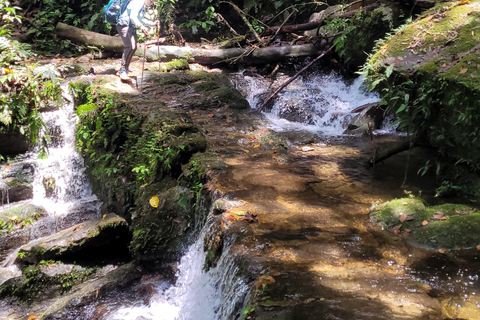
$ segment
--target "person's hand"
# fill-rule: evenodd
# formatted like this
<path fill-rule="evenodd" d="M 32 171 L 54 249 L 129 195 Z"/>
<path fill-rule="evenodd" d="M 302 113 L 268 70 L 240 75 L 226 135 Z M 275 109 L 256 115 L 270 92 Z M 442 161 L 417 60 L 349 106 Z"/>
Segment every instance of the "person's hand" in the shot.
<path fill-rule="evenodd" d="M 140 28 L 142 32 L 146 35 L 148 35 L 149 29 L 145 26 L 141 26 Z"/>
<path fill-rule="evenodd" d="M 160 20 L 155 20 L 154 24 L 156 25 L 154 26 L 160 26 L 161 23 Z"/>

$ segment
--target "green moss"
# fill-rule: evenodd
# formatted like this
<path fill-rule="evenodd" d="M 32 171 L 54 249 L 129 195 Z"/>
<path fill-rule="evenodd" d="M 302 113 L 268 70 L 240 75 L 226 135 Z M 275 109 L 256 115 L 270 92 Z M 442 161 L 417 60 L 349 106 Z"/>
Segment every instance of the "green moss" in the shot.
<path fill-rule="evenodd" d="M 423 246 L 436 249 L 443 248 L 448 249 L 469 248 L 473 248 L 480 244 L 480 213 L 472 213 L 472 214 L 452 216 L 445 220 L 430 222 L 428 225 L 413 231 L 410 236 L 409 240 Z"/>
<path fill-rule="evenodd" d="M 404 228 L 412 228 L 421 225 L 422 221 L 429 218 L 425 205 L 422 199 L 418 198 L 402 198 L 387 202 L 375 208 L 370 214 L 371 219 L 385 227 L 388 228 L 401 224 L 400 217 L 404 214 L 408 217 L 414 218 L 403 223 Z"/>
<path fill-rule="evenodd" d="M 466 205 L 449 203 L 440 205 L 430 206 L 425 206 L 424 202 L 418 198 L 403 198 L 387 202 L 374 208 L 370 214 L 371 219 L 376 222 L 387 228 L 391 228 L 401 226 L 400 230 L 412 230 L 406 239 L 413 244 L 423 247 L 437 249 L 441 248 L 454 249 L 459 247 L 464 248 L 471 248 L 480 244 L 480 214 L 470 207 Z M 404 213 L 403 218 L 409 217 L 414 219 L 402 221 L 401 218 Z"/>
<path fill-rule="evenodd" d="M 163 63 L 160 66 L 160 70 L 164 72 L 169 72 L 173 70 L 188 70 L 189 68 L 189 64 L 187 60 L 185 59 L 175 59 L 169 62 Z"/>

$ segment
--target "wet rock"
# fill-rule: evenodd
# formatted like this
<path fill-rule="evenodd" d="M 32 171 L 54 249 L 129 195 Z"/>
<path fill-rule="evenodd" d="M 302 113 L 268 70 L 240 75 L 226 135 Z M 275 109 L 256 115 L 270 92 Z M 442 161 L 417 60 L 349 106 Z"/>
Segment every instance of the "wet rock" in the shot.
<path fill-rule="evenodd" d="M 347 134 L 370 134 L 373 130 L 378 129 L 381 127 L 384 117 L 384 112 L 383 108 L 379 107 L 377 103 L 376 103 L 366 108 L 353 117 L 350 121 L 344 133 Z"/>
<path fill-rule="evenodd" d="M 197 221 L 195 211 L 190 209 L 195 201 L 196 195 L 189 189 L 181 187 L 174 187 L 159 192 L 159 183 L 145 188 L 140 197 L 140 205 L 137 210 L 137 215 L 132 221 L 132 226 L 134 230 L 133 237 L 130 247 L 134 257 L 140 261 L 148 264 L 158 260 L 171 259 L 176 253 L 180 251 Z M 158 205 L 154 207 L 150 205 L 149 200 L 153 196 L 158 198 Z"/>
<path fill-rule="evenodd" d="M 13 156 L 24 153 L 28 151 L 31 145 L 28 139 L 25 135 L 10 133 L 0 133 L 0 154 L 4 156 Z"/>
<path fill-rule="evenodd" d="M 93 279 L 80 283 L 73 287 L 71 291 L 55 299 L 47 301 L 44 311 L 43 319 L 69 319 L 68 314 L 81 314 L 85 305 L 92 303 L 98 299 L 117 290 L 127 287 L 140 278 L 140 275 L 133 264 L 127 264 L 117 267 L 108 266 L 100 270 L 94 275 Z"/>
<path fill-rule="evenodd" d="M 33 198 L 33 184 L 32 186 L 35 170 L 35 163 L 24 161 L 12 163 L 4 167 L 0 175 L 0 186 L 1 192 L 0 197 L 0 205 L 3 204 L 16 202 Z"/>
<path fill-rule="evenodd" d="M 214 203 L 214 213 L 216 214 L 220 214 L 223 212 L 233 208 L 238 207 L 245 205 L 245 202 L 241 201 L 231 200 L 221 199 L 217 199 Z"/>
<path fill-rule="evenodd" d="M 43 219 L 46 214 L 44 209 L 27 202 L 13 204 L 8 206 L 0 207 L 0 261 L 6 258 L 10 251 L 32 240 L 32 230 L 33 226 L 39 219 Z"/>
<path fill-rule="evenodd" d="M 73 254 L 77 256 L 88 251 L 90 255 L 99 250 L 110 250 L 127 245 L 129 232 L 127 222 L 122 218 L 114 214 L 108 214 L 102 220 L 87 221 L 61 231 L 55 234 L 37 239 L 21 247 L 16 262 L 22 264 L 35 264 L 43 260 L 59 260 Z"/>

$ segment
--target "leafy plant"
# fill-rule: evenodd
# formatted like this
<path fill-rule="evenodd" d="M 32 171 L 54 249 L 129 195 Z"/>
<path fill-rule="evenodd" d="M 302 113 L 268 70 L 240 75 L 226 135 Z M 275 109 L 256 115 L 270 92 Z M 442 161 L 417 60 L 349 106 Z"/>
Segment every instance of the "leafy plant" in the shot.
<path fill-rule="evenodd" d="M 0 25 L 0 36 L 10 36 L 12 29 L 12 25 L 15 23 L 21 23 L 21 16 L 16 14 L 17 9 L 18 10 L 22 8 L 15 6 L 11 6 L 10 1 L 5 0 L 0 2 L 0 14 L 2 22 Z"/>
<path fill-rule="evenodd" d="M 70 41 L 64 40 L 56 40 L 54 39 L 56 25 L 59 21 L 77 27 L 88 30 L 99 32 L 107 32 L 106 25 L 102 17 L 102 8 L 104 4 L 95 0 L 87 0 L 83 1 L 77 0 L 72 1 L 64 0 L 34 0 L 32 4 L 42 9 L 34 15 L 32 21 L 33 27 L 29 30 L 28 34 L 33 37 L 35 49 L 47 52 L 52 52 L 65 54 L 67 52 L 76 53 L 80 53 L 87 49 L 81 46 L 74 46 Z"/>
<path fill-rule="evenodd" d="M 61 101 L 61 90 L 55 72 L 53 65 L 38 68 L 34 65 L 12 70 L 0 77 L 0 83 L 2 86 L 2 90 L 0 94 L 0 121 L 4 126 L 0 127 L 0 132 L 8 130 L 12 130 L 28 136 L 34 145 L 41 141 L 41 156 L 46 155 L 49 137 L 45 130 L 45 125 L 39 114 L 40 110 Z"/>

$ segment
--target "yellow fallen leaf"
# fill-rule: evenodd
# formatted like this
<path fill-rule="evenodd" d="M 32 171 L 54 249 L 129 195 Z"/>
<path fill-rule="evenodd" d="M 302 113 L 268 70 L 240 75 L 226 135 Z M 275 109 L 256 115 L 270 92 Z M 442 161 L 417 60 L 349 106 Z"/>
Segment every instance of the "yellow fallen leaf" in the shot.
<path fill-rule="evenodd" d="M 461 69 L 459 73 L 462 74 L 466 73 L 468 70 L 468 68 L 464 68 L 462 69 Z"/>
<path fill-rule="evenodd" d="M 422 221 L 422 225 L 424 226 L 428 225 L 429 222 L 427 220 L 423 220 L 425 221 Z"/>
<path fill-rule="evenodd" d="M 152 207 L 157 208 L 159 205 L 159 198 L 155 196 L 154 196 L 150 198 L 149 203 Z"/>
<path fill-rule="evenodd" d="M 242 216 L 246 214 L 246 212 L 242 210 L 236 209 L 235 209 L 228 210 L 228 213 L 233 214 L 240 216 Z"/>
<path fill-rule="evenodd" d="M 272 276 L 268 275 L 263 275 L 259 277 L 255 284 L 256 287 L 258 288 L 266 285 L 271 284 L 275 282 L 275 280 Z"/>
<path fill-rule="evenodd" d="M 9 179 L 8 181 L 7 179 L 7 183 L 9 183 L 13 181 L 13 179 Z"/>
<path fill-rule="evenodd" d="M 102 220 L 106 220 L 105 219 L 107 215 L 105 213 L 102 217 Z"/>
<path fill-rule="evenodd" d="M 28 318 L 28 320 L 33 320 L 37 318 L 37 315 L 30 315 Z"/>
<path fill-rule="evenodd" d="M 19 216 L 15 215 L 10 218 L 12 222 L 13 221 L 18 220 L 18 217 Z"/>
<path fill-rule="evenodd" d="M 243 150 L 247 153 L 251 152 L 247 149 Z"/>
<path fill-rule="evenodd" d="M 252 147 L 257 148 L 261 146 L 258 144 L 256 144 Z"/>

